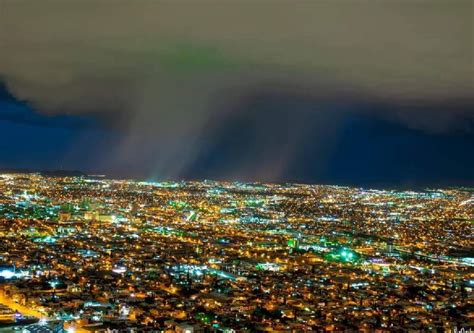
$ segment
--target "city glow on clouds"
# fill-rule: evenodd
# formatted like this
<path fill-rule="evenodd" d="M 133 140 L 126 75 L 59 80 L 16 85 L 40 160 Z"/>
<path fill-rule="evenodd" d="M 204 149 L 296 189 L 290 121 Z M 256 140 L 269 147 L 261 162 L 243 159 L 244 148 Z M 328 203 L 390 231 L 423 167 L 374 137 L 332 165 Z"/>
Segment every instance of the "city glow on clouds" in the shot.
<path fill-rule="evenodd" d="M 84 93 L 92 103 L 107 104 L 110 97 L 92 93 L 104 83 L 123 92 L 132 90 L 135 95 L 150 84 L 156 94 L 171 84 L 168 80 L 179 75 L 186 81 L 193 79 L 203 84 L 202 74 L 209 75 L 208 88 L 217 88 L 219 83 L 228 81 L 231 87 L 238 87 L 239 80 L 230 79 L 238 73 L 249 80 L 245 84 L 256 82 L 261 78 L 308 83 L 343 84 L 363 92 L 374 93 L 383 97 L 416 98 L 472 97 L 471 39 L 469 1 L 417 3 L 347 3 L 294 3 L 289 1 L 265 2 L 238 2 L 217 4 L 208 2 L 124 2 L 111 4 L 107 2 L 73 2 L 45 1 L 41 4 L 31 1 L 4 1 L 2 13 L 2 43 L 5 47 L 2 53 L 1 72 L 18 95 L 51 109 L 73 107 L 70 102 L 79 102 Z M 61 89 L 54 99 L 48 92 Z"/>
<path fill-rule="evenodd" d="M 392 112 L 373 110 L 377 114 L 396 119 L 417 128 L 438 130 L 456 126 L 465 119 L 474 117 L 474 112 L 449 108 L 429 112 L 418 112 L 412 105 L 430 105 L 453 100 L 457 103 L 472 103 L 473 98 L 470 1 L 416 3 L 404 2 L 316 2 L 268 1 L 242 2 L 144 2 L 27 1 L 3 1 L 0 16 L 2 54 L 0 64 L 0 75 L 16 98 L 28 101 L 40 112 L 50 114 L 95 113 L 109 125 L 122 129 L 125 135 L 104 159 L 115 159 L 120 165 L 135 159 L 144 164 L 152 164 L 159 174 L 176 176 L 195 161 L 206 145 L 203 135 L 216 129 L 251 98 L 262 93 L 313 99 L 380 101 L 402 105 Z M 327 113 L 316 118 L 328 132 L 320 135 L 329 143 L 337 126 L 326 120 L 332 111 L 315 107 L 315 113 Z M 284 168 L 288 153 L 283 148 L 281 160 L 274 160 L 275 173 Z M 147 150 L 150 156 L 160 156 L 159 161 L 138 152 Z M 301 124 L 290 121 L 287 126 L 299 128 Z M 290 142 L 287 149 L 292 151 L 296 143 Z M 295 117 L 290 107 L 287 114 Z"/>

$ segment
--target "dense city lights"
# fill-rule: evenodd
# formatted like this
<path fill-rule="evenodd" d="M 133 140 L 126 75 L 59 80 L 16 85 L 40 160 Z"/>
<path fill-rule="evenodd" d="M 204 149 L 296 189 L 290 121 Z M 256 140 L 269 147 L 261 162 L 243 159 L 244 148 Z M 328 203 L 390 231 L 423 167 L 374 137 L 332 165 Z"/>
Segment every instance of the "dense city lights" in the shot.
<path fill-rule="evenodd" d="M 167 332 L 302 331 L 374 330 L 389 331 L 400 329 L 426 330 L 449 329 L 469 324 L 472 318 L 467 310 L 473 291 L 472 225 L 474 217 L 472 189 L 427 190 L 422 192 L 369 190 L 348 187 L 289 184 L 254 184 L 214 182 L 140 182 L 92 177 L 46 177 L 39 174 L 9 174 L 0 176 L 0 285 L 8 319 L 20 323 L 42 318 L 39 324 L 61 323 L 68 331 L 97 331 L 97 327 L 122 329 L 135 328 Z M 23 311 L 25 315 L 18 319 L 14 315 Z M 19 311 L 8 310 L 9 304 Z"/>

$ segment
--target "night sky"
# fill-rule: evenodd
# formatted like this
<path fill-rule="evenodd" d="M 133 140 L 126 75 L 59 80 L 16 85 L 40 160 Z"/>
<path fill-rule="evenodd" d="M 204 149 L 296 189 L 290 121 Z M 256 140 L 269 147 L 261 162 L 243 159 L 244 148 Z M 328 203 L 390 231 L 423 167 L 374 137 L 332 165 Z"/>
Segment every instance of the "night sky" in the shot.
<path fill-rule="evenodd" d="M 144 179 L 204 179 L 342 184 L 375 187 L 401 187 L 474 185 L 474 96 L 472 56 L 472 3 L 468 1 L 433 1 L 428 3 L 392 2 L 251 2 L 193 2 L 139 1 L 109 2 L 7 1 L 0 3 L 0 169 L 73 170 Z"/>

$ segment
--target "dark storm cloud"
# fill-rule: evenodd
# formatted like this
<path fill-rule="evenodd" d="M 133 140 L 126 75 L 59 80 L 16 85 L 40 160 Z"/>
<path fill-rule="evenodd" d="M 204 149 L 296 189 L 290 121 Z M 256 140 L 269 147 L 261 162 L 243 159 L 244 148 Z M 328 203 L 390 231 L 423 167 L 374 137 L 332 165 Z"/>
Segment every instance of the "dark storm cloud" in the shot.
<path fill-rule="evenodd" d="M 472 43 L 472 4 L 470 0 L 401 2 L 377 1 L 139 1 L 69 1 L 3 0 L 0 5 L 0 74 L 14 95 L 47 114 L 101 114 L 102 118 L 123 130 L 123 136 L 103 159 L 124 169 L 144 168 L 151 174 L 161 177 L 179 177 L 206 157 L 222 136 L 237 121 L 254 129 L 245 142 L 260 142 L 251 153 L 229 157 L 227 174 L 262 176 L 274 179 L 285 170 L 310 131 L 316 153 L 324 158 L 337 134 L 341 117 L 348 112 L 370 113 L 403 122 L 411 127 L 431 131 L 465 129 L 464 120 L 473 118 Z M 286 108 L 273 102 L 268 96 L 275 96 Z M 451 100 L 461 105 L 453 109 Z M 450 107 L 432 107 L 444 103 Z"/>

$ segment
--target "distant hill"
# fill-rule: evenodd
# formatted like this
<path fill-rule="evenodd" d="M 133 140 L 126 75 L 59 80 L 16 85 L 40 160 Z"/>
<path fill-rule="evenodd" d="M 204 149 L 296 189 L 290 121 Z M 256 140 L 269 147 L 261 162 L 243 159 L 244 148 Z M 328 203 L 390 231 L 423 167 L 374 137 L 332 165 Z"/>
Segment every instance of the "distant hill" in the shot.
<path fill-rule="evenodd" d="M 87 176 L 87 174 L 77 170 L 42 170 L 22 169 L 0 168 L 0 173 L 4 173 L 2 174 L 9 173 L 26 173 L 24 174 L 33 173 L 39 173 L 45 176 L 52 177 L 74 177 Z"/>

